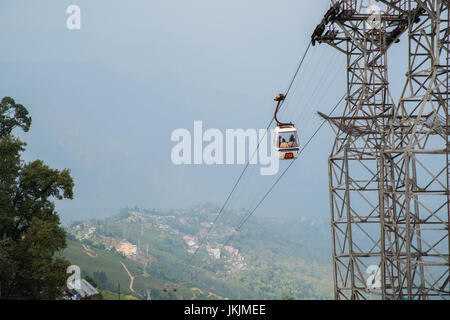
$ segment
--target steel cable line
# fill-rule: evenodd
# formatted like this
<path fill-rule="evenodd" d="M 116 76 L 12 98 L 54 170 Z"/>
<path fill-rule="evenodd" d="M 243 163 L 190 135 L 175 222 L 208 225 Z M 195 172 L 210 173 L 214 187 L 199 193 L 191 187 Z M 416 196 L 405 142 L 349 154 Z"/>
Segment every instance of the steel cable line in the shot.
<path fill-rule="evenodd" d="M 291 89 L 300 70 L 306 57 L 309 50 L 312 44 L 312 42 L 310 41 L 300 62 L 296 71 L 288 88 L 285 93 L 285 97 L 287 97 L 288 96 Z"/>
<path fill-rule="evenodd" d="M 318 87 L 323 87 L 324 83 L 324 77 L 322 77 L 318 83 L 314 86 L 309 89 L 311 90 L 305 90 L 308 91 L 313 92 L 307 101 L 306 105 L 309 105 L 313 101 L 320 96 L 318 105 L 322 104 L 322 102 L 325 98 L 326 95 L 320 95 L 316 94 L 318 91 Z M 263 194 L 263 189 L 265 189 L 263 184 L 261 184 L 258 189 L 258 192 L 255 193 L 257 196 L 248 208 L 253 208 L 254 206 Z M 341 65 L 336 71 L 333 77 L 327 77 L 327 84 L 325 92 L 328 92 L 328 88 L 333 84 L 338 73 L 343 65 Z M 334 56 L 335 60 L 331 59 L 329 65 L 324 65 L 324 71 L 329 70 L 331 65 L 335 65 L 340 66 L 335 63 L 337 56 Z M 312 112 L 311 114 L 303 112 L 302 113 L 307 120 L 306 120 L 306 124 L 309 124 L 312 117 Z M 295 123 L 298 123 L 302 117 L 302 115 L 300 115 Z M 299 126 L 305 128 L 303 124 Z M 321 72 L 325 74 L 327 72 Z M 317 87 L 314 89 L 313 91 L 313 87 Z M 339 100 L 340 103 L 343 100 Z M 303 121 L 300 123 L 304 123 L 305 121 Z M 291 119 L 293 117 L 293 113 L 292 115 Z M 321 60 L 323 59 L 318 59 Z"/>
<path fill-rule="evenodd" d="M 311 79 L 312 75 L 320 74 L 324 73 L 326 69 L 322 70 L 322 72 L 317 72 L 323 63 L 325 51 L 321 49 L 318 53 L 312 51 L 308 56 L 304 63 L 305 63 L 305 67 L 302 71 L 302 77 L 296 81 L 296 84 L 291 91 L 289 101 L 285 104 L 289 106 L 294 100 L 297 106 L 299 101 L 304 101 L 307 95 L 311 93 L 317 84 L 317 82 Z M 279 111 L 279 113 L 283 118 L 292 119 L 297 115 L 297 108 L 292 108 L 288 111 L 289 108 L 285 107 L 284 109 Z M 302 108 L 299 113 L 302 114 L 308 111 L 307 108 Z M 295 121 L 294 124 L 298 124 Z"/>
<path fill-rule="evenodd" d="M 294 83 L 303 65 L 312 44 L 312 41 L 310 41 L 301 59 L 297 68 L 287 89 L 285 95 L 286 98 L 290 93 Z M 261 142 L 265 137 L 274 120 L 273 117 L 266 129 L 265 133 L 259 142 L 257 147 L 243 171 L 241 175 L 238 180 L 237 184 L 239 184 L 240 180 L 248 168 L 250 162 L 253 158 L 256 153 L 259 149 Z M 283 105 L 284 105 L 287 100 L 287 103 L 285 104 L 289 104 L 289 100 L 285 99 L 281 102 L 280 106 L 280 110 Z M 235 191 L 236 187 L 237 186 L 235 186 L 232 191 L 233 192 Z M 229 202 L 230 198 L 229 199 L 228 197 L 226 202 Z M 326 6 L 328 7 L 329 5 L 327 2 Z M 314 91 L 315 92 L 317 91 L 317 87 Z M 286 109 L 284 109 L 285 113 Z M 322 78 L 323 80 L 323 75 Z"/>
<path fill-rule="evenodd" d="M 308 53 L 311 47 L 312 42 L 309 43 L 303 54 L 301 59 L 296 70 L 288 87 L 285 94 L 285 99 L 280 104 L 280 110 L 287 100 L 289 104 L 289 100 L 286 99 L 290 94 L 296 79 L 304 63 Z M 269 130 L 273 123 L 274 119 L 273 117 L 267 126 L 264 134 L 261 139 L 260 139 L 256 148 L 246 165 L 237 182 L 232 191 L 234 193 L 238 184 L 240 183 L 243 176 L 248 169 L 251 162 L 258 151 L 260 146 L 262 142 L 265 138 Z M 225 203 L 230 203 L 230 196 Z M 227 207 L 226 205 L 221 211 L 225 210 Z M 215 223 L 212 224 L 211 229 L 214 227 Z M 209 234 L 209 230 L 207 234 Z"/>
<path fill-rule="evenodd" d="M 318 86 L 314 91 L 313 95 L 307 100 L 306 105 L 310 105 L 316 101 L 315 105 L 320 106 L 324 101 L 327 95 L 321 94 L 324 92 L 328 92 L 332 85 L 336 83 L 335 81 L 345 63 L 345 61 L 339 66 L 336 62 L 338 61 L 336 60 L 331 64 L 339 67 L 335 71 L 333 76 L 329 76 L 325 79 L 321 79 Z M 300 123 L 300 127 L 304 129 L 310 125 L 312 117 L 314 113 L 310 112 L 305 116 L 300 115 L 296 120 L 297 123 Z M 325 70 L 331 70 L 328 66 Z M 316 89 L 320 86 L 321 90 Z"/>
<path fill-rule="evenodd" d="M 250 164 L 258 150 L 268 131 L 274 122 L 273 116 L 268 125 L 262 138 L 260 139 L 255 151 L 253 153 L 239 177 L 233 187 L 212 223 L 197 249 L 193 253 L 186 264 L 181 278 L 183 277 L 184 273 L 188 268 L 188 265 L 192 267 L 192 263 L 196 256 L 207 240 L 209 235 L 219 219 L 223 213 L 225 208 L 229 202 L 237 187 L 242 179 Z M 303 55 L 297 68 L 287 89 L 285 95 L 286 99 L 291 90 L 294 83 L 300 71 L 306 57 L 313 42 L 310 41 Z M 281 108 L 285 101 L 281 101 L 280 108 Z"/>
<path fill-rule="evenodd" d="M 297 158 L 292 161 L 289 165 L 282 173 L 279 177 L 273 184 L 271 187 L 265 194 L 252 211 L 248 215 L 243 218 L 236 229 L 236 233 L 233 233 L 222 246 L 221 250 L 229 244 L 229 243 L 234 237 L 242 228 L 249 219 L 256 211 L 269 195 L 284 176 L 287 172 L 292 166 L 298 158 Z M 300 156 L 306 148 L 322 128 L 326 121 L 324 119 L 314 133 L 302 148 L 299 153 Z M 344 94 L 337 104 L 334 107 L 329 114 L 330 117 L 348 94 Z"/>
<path fill-rule="evenodd" d="M 299 85 L 298 83 L 295 88 L 294 84 L 301 69 L 304 64 L 307 63 L 306 66 L 310 64 L 306 58 L 312 56 L 306 54 L 310 51 L 311 43 L 310 42 L 304 53 L 300 62 L 294 74 L 289 86 L 286 91 L 286 98 L 287 98 L 288 94 L 290 98 L 294 97 L 296 89 Z M 283 115 L 291 104 L 291 99 L 284 99 L 281 103 L 279 110 Z M 273 122 L 273 118 L 267 128 L 261 140 L 263 140 L 268 132 Z M 264 187 L 264 183 L 259 185 L 259 190 L 256 194 L 258 195 L 262 193 Z M 255 197 L 255 201 L 249 201 L 252 202 L 256 202 L 259 197 Z M 292 113 L 295 114 L 295 109 L 292 109 Z M 303 67 L 302 75 L 305 71 Z M 252 160 L 255 154 L 253 154 L 251 158 Z M 259 150 L 258 147 L 255 152 Z M 293 117 L 287 117 L 292 119 Z M 284 107 L 284 109 L 280 108 Z M 299 80 L 296 81 L 299 82 Z"/>

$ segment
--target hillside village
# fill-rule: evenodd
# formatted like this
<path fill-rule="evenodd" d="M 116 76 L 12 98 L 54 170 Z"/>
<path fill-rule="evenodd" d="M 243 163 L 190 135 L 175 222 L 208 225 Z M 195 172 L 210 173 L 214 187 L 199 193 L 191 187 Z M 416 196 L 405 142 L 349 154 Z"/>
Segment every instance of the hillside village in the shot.
<path fill-rule="evenodd" d="M 117 214 L 107 218 L 76 222 L 66 228 L 69 246 L 65 252 L 67 258 L 88 275 L 101 282 L 99 289 L 117 293 L 118 282 L 122 283 L 121 290 L 137 298 L 166 299 L 165 286 L 180 283 L 188 283 L 186 287 L 181 286 L 177 297 L 209 299 L 214 296 L 229 299 L 279 298 L 288 295 L 298 298 L 321 298 L 330 296 L 329 278 L 331 273 L 327 255 L 329 243 L 324 236 L 329 228 L 316 218 L 299 217 L 295 219 L 282 221 L 257 217 L 249 221 L 248 228 L 237 233 L 236 227 L 247 213 L 243 210 L 231 210 L 226 213 L 226 218 L 220 219 L 213 225 L 218 212 L 216 207 L 208 204 L 191 208 L 162 211 L 133 208 L 124 208 Z M 196 257 L 189 270 L 185 265 L 196 251 Z M 228 241 L 232 235 L 234 240 Z"/>
<path fill-rule="evenodd" d="M 187 254 L 192 254 L 200 248 L 200 243 L 212 226 L 212 222 L 206 221 L 197 221 L 197 219 L 179 214 L 169 215 L 159 215 L 153 212 L 130 211 L 127 217 L 121 220 L 120 224 L 124 227 L 131 224 L 139 225 L 141 234 L 148 232 L 156 232 L 162 235 L 170 235 L 178 239 L 184 243 L 184 249 Z M 125 233 L 120 236 L 113 236 L 104 234 L 98 226 L 99 220 L 93 220 L 88 222 L 81 222 L 73 224 L 67 231 L 78 240 L 86 244 L 90 244 L 105 250 L 118 252 L 128 259 L 136 261 L 140 263 L 144 266 L 152 262 L 153 258 L 148 252 L 148 245 L 141 245 L 139 239 L 136 244 L 131 240 L 127 238 Z M 244 256 L 240 253 L 238 249 L 231 246 L 225 246 L 221 251 L 221 244 L 217 241 L 221 236 L 235 233 L 234 228 L 227 227 L 220 232 L 214 231 L 209 233 L 208 240 L 202 248 L 210 258 L 210 262 L 219 261 L 223 263 L 227 273 L 236 273 L 248 269 Z M 190 229 L 190 233 L 185 232 Z"/>

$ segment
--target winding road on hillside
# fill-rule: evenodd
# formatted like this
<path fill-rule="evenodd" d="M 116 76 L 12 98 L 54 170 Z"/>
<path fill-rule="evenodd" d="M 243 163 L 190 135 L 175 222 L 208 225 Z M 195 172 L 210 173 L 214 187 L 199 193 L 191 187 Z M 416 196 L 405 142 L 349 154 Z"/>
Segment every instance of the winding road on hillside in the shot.
<path fill-rule="evenodd" d="M 144 268 L 144 272 L 141 274 L 133 276 L 126 266 L 123 262 L 120 262 L 130 278 L 130 282 L 129 287 L 130 291 L 139 296 L 142 297 L 142 295 L 141 295 L 135 291 L 133 287 L 134 283 L 134 279 L 137 277 L 146 277 L 146 278 L 150 276 L 147 272 L 146 270 L 147 264 L 146 265 Z"/>

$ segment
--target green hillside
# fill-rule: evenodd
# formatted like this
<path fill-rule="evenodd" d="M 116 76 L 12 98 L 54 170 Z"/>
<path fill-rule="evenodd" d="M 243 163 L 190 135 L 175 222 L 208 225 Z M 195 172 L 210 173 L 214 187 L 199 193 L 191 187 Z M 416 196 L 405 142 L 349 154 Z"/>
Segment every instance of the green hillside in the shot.
<path fill-rule="evenodd" d="M 145 289 L 150 288 L 152 293 L 151 297 L 164 299 L 163 290 L 167 282 L 155 278 L 150 276 L 149 278 L 139 277 L 135 279 L 133 288 L 136 292 L 132 292 L 129 287 L 130 281 L 129 275 L 121 264 L 124 263 L 132 275 L 137 275 L 142 273 L 142 267 L 136 262 L 126 258 L 117 253 L 89 246 L 94 254 L 93 257 L 88 255 L 82 246 L 82 243 L 76 240 L 68 239 L 68 246 L 63 253 L 71 263 L 80 266 L 83 275 L 87 274 L 97 280 L 94 274 L 100 272 L 104 272 L 107 277 L 107 282 L 99 289 L 106 289 L 101 292 L 106 291 L 105 299 L 114 299 L 117 294 L 119 285 L 121 294 L 133 296 L 139 299 L 146 299 Z M 185 299 L 193 297 L 189 289 L 180 288 L 180 296 Z"/>
<path fill-rule="evenodd" d="M 199 250 L 192 267 L 187 268 L 186 263 L 205 234 L 214 218 L 217 210 L 214 206 L 204 206 L 182 211 L 158 212 L 136 209 L 122 210 L 121 214 L 107 219 L 75 223 L 68 230 L 69 234 L 68 247 L 63 254 L 73 263 L 80 266 L 84 274 L 93 277 L 99 284 L 100 289 L 116 293 L 120 282 L 121 293 L 144 299 L 150 294 L 151 299 L 168 299 L 168 295 L 164 288 L 177 285 L 178 289 L 173 297 L 177 299 L 280 299 L 286 295 L 299 299 L 324 299 L 331 298 L 331 266 L 329 256 L 329 242 L 326 228 L 304 219 L 284 221 L 254 218 L 234 237 L 227 247 L 221 246 L 235 231 L 234 227 L 245 213 L 228 212 L 226 221 L 217 223 L 204 246 Z M 135 250 L 135 253 L 125 258 L 122 247 Z M 133 277 L 133 292 L 130 288 L 130 276 L 122 264 L 124 264 Z"/>

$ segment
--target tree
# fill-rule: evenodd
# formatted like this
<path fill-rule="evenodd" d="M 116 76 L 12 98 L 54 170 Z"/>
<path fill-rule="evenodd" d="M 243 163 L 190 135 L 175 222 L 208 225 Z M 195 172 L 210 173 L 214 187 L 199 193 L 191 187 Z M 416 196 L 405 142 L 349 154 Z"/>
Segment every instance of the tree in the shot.
<path fill-rule="evenodd" d="M 96 271 L 98 272 L 94 272 L 93 275 L 94 280 L 98 283 L 98 287 L 102 289 L 106 289 L 108 282 L 106 273 L 103 271 Z"/>
<path fill-rule="evenodd" d="M 84 278 L 88 283 L 89 281 L 89 285 L 90 283 L 94 288 L 98 288 L 99 287 L 97 282 L 92 277 L 88 275 L 87 274 Z"/>
<path fill-rule="evenodd" d="M 60 225 L 60 221 L 52 199 L 73 199 L 73 180 L 68 169 L 60 171 L 50 168 L 39 160 L 28 163 L 21 160 L 21 154 L 25 149 L 26 144 L 12 134 L 15 129 L 20 128 L 27 133 L 31 125 L 31 119 L 26 108 L 20 104 L 16 104 L 12 98 L 6 97 L 0 101 L 0 299 L 55 299 L 61 295 L 61 288 L 65 283 L 67 278 L 66 269 L 70 263 L 60 256 L 60 252 L 66 247 L 66 233 Z"/>
<path fill-rule="evenodd" d="M 27 109 L 21 104 L 16 104 L 14 100 L 9 97 L 4 97 L 0 103 L 0 137 L 9 136 L 16 127 L 20 127 L 26 132 L 28 132 L 32 121 L 31 117 L 29 117 Z"/>

